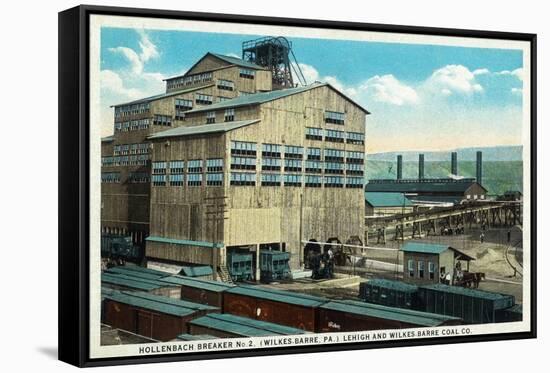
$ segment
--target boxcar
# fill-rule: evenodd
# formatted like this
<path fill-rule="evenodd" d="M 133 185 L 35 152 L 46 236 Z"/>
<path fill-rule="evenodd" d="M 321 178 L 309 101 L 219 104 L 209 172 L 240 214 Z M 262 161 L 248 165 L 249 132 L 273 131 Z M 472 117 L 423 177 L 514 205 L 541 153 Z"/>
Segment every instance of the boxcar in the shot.
<path fill-rule="evenodd" d="M 459 317 L 466 323 L 470 324 L 492 323 L 497 321 L 496 312 L 513 306 L 515 302 L 514 296 L 479 290 L 441 284 L 419 286 L 419 298 L 424 311 Z"/>
<path fill-rule="evenodd" d="M 360 283 L 359 292 L 359 297 L 369 303 L 378 304 L 393 307 L 412 309 L 419 309 L 418 298 L 418 286 L 400 281 L 381 279 L 372 279 L 365 282 Z"/>
<path fill-rule="evenodd" d="M 306 333 L 302 330 L 269 322 L 261 321 L 229 314 L 211 314 L 195 319 L 189 322 L 189 328 L 190 334 L 198 335 L 205 334 L 212 335 L 220 338 L 243 337 L 257 337 L 266 336 L 289 335 L 297 335 Z"/>
<path fill-rule="evenodd" d="M 523 319 L 522 306 L 521 304 L 517 304 L 513 306 L 512 307 L 496 311 L 496 322 L 509 322 L 522 321 Z"/>
<path fill-rule="evenodd" d="M 291 278 L 291 273 L 289 264 L 290 258 L 290 253 L 276 250 L 260 250 L 260 281 L 265 282 L 269 282 Z"/>
<path fill-rule="evenodd" d="M 316 308 L 327 301 L 327 299 L 293 292 L 276 290 L 260 286 L 240 285 L 239 286 L 226 290 L 223 297 L 224 302 L 223 313 L 230 313 L 236 315 L 280 324 L 309 331 L 315 331 Z"/>
<path fill-rule="evenodd" d="M 343 332 L 373 330 L 406 328 L 415 327 L 432 327 L 444 325 L 456 325 L 461 324 L 461 320 L 458 318 L 400 308 L 383 306 L 381 305 L 350 300 L 330 301 L 318 307 L 318 323 L 317 332 Z"/>
<path fill-rule="evenodd" d="M 189 332 L 187 323 L 191 320 L 211 312 L 219 312 L 218 308 L 204 305 L 146 293 L 119 292 L 111 294 L 105 296 L 105 323 L 113 327 L 141 335 L 159 341 L 169 341 L 175 339 L 178 335 Z"/>
<path fill-rule="evenodd" d="M 158 295 L 162 295 L 174 298 L 179 299 L 181 291 L 179 285 L 172 284 L 155 279 L 148 279 L 141 277 L 137 277 L 130 274 L 118 273 L 107 271 L 102 273 L 101 278 L 102 286 L 117 290 L 142 291 Z"/>
<path fill-rule="evenodd" d="M 180 276 L 171 276 L 162 279 L 161 281 L 174 285 L 180 286 L 180 298 L 186 300 L 216 307 L 223 309 L 223 295 L 225 291 L 236 286 L 234 285 L 211 280 L 206 280 Z"/>

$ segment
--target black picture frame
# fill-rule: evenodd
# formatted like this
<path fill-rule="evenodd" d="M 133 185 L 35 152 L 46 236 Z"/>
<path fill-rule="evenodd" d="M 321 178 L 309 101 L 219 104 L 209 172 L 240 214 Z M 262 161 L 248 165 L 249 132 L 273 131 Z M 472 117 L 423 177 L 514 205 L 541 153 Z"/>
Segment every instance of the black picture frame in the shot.
<path fill-rule="evenodd" d="M 82 5 L 59 13 L 59 33 L 58 37 L 59 53 L 59 129 L 59 273 L 59 360 L 81 367 L 225 358 L 303 353 L 425 345 L 536 338 L 537 324 L 536 228 L 537 158 L 536 154 L 537 72 L 537 38 L 534 34 L 408 26 L 332 21 L 205 13 L 151 9 L 126 8 Z M 531 57 L 530 75 L 531 87 L 531 178 L 530 182 L 531 202 L 531 287 L 531 332 L 525 332 L 439 338 L 295 347 L 286 347 L 268 350 L 219 351 L 213 352 L 93 359 L 89 358 L 89 255 L 89 172 L 90 150 L 89 116 L 90 112 L 89 97 L 90 76 L 89 61 L 89 23 L 91 15 L 108 15 L 204 21 L 219 21 L 243 24 L 262 24 L 279 26 L 312 27 L 327 29 L 368 31 L 523 41 L 530 43 Z"/>

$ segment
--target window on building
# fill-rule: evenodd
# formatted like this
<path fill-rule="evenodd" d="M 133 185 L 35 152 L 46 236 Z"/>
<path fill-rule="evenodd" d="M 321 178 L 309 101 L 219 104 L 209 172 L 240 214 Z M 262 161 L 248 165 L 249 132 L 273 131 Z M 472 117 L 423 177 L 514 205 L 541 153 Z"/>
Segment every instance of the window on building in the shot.
<path fill-rule="evenodd" d="M 172 117 L 165 115 L 154 114 L 153 124 L 155 125 L 166 126 L 171 126 Z"/>
<path fill-rule="evenodd" d="M 256 174 L 254 173 L 250 173 L 232 172 L 230 175 L 230 184 L 232 185 L 247 186 L 254 186 L 256 183 Z"/>
<path fill-rule="evenodd" d="M 230 122 L 235 120 L 235 109 L 233 108 L 228 108 L 230 109 L 226 109 L 224 115 L 224 121 L 226 122 Z"/>
<path fill-rule="evenodd" d="M 363 175 L 364 173 L 364 166 L 363 164 L 347 163 L 346 166 L 346 174 L 349 175 Z"/>
<path fill-rule="evenodd" d="M 284 168 L 285 172 L 302 172 L 302 160 L 298 159 L 284 159 Z"/>
<path fill-rule="evenodd" d="M 423 260 L 419 260 L 418 263 L 418 277 L 420 278 L 424 278 L 425 262 Z"/>
<path fill-rule="evenodd" d="M 285 146 L 285 158 L 291 158 L 302 159 L 303 157 L 303 147 L 298 146 L 286 145 Z"/>
<path fill-rule="evenodd" d="M 206 185 L 209 186 L 222 186 L 223 184 L 223 173 L 207 173 L 206 176 Z"/>
<path fill-rule="evenodd" d="M 344 162 L 344 152 L 343 150 L 331 149 L 325 149 L 324 153 L 325 159 L 325 161 L 342 162 Z"/>
<path fill-rule="evenodd" d="M 257 158 L 232 156 L 231 159 L 231 169 L 256 170 L 256 159 Z"/>
<path fill-rule="evenodd" d="M 181 121 L 185 120 L 185 111 L 176 109 L 174 119 L 177 120 Z"/>
<path fill-rule="evenodd" d="M 345 133 L 344 131 L 332 130 L 328 130 L 328 128 L 325 132 L 325 141 L 343 143 L 345 138 Z"/>
<path fill-rule="evenodd" d="M 161 175 L 153 174 L 151 177 L 153 186 L 165 186 L 166 184 L 166 175 Z"/>
<path fill-rule="evenodd" d="M 114 125 L 114 131 L 117 132 L 121 131 L 122 129 L 122 123 L 120 122 L 115 122 Z"/>
<path fill-rule="evenodd" d="M 310 127 L 306 127 L 306 139 L 315 140 L 322 140 L 323 138 L 323 129 L 321 128 Z"/>
<path fill-rule="evenodd" d="M 281 159 L 279 158 L 262 158 L 262 170 L 265 171 L 280 171 L 281 169 Z"/>
<path fill-rule="evenodd" d="M 346 142 L 350 144 L 354 144 L 363 145 L 365 142 L 365 137 L 363 133 L 351 132 L 347 132 L 347 135 Z"/>
<path fill-rule="evenodd" d="M 121 131 L 124 132 L 128 132 L 130 128 L 130 122 L 128 121 L 122 123 L 122 127 Z"/>
<path fill-rule="evenodd" d="M 201 186 L 202 184 L 202 173 L 189 173 L 187 176 L 187 185 L 190 186 Z"/>
<path fill-rule="evenodd" d="M 203 171 L 203 160 L 199 160 L 201 159 L 197 160 L 189 160 L 188 163 L 187 172 L 190 173 L 202 173 Z"/>
<path fill-rule="evenodd" d="M 169 177 L 169 182 L 170 186 L 183 186 L 184 184 L 184 175 L 182 174 L 170 174 Z"/>
<path fill-rule="evenodd" d="M 234 89 L 234 82 L 229 80 L 219 79 L 217 82 L 217 88 L 221 90 L 233 91 Z"/>
<path fill-rule="evenodd" d="M 277 173 L 262 173 L 261 176 L 261 185 L 264 186 L 280 186 L 281 184 L 281 175 Z"/>
<path fill-rule="evenodd" d="M 130 148 L 129 144 L 125 144 L 121 145 L 120 149 L 120 153 L 121 155 L 125 155 L 129 154 L 129 148 Z"/>
<path fill-rule="evenodd" d="M 361 177 L 348 177 L 350 176 L 346 177 L 346 188 L 363 188 L 364 183 L 364 179 Z"/>
<path fill-rule="evenodd" d="M 236 155 L 256 156 L 256 143 L 250 142 L 235 141 L 231 141 L 231 154 Z"/>
<path fill-rule="evenodd" d="M 241 68 L 239 71 L 239 75 L 241 78 L 250 79 L 254 79 L 255 75 L 255 71 L 250 69 Z"/>
<path fill-rule="evenodd" d="M 120 166 L 128 166 L 129 164 L 129 156 L 125 155 L 126 156 L 121 156 L 120 159 Z"/>
<path fill-rule="evenodd" d="M 344 172 L 344 165 L 343 163 L 333 162 L 325 162 L 324 165 L 324 169 L 325 173 L 330 174 L 343 174 Z"/>
<path fill-rule="evenodd" d="M 322 171 L 322 162 L 317 160 L 306 160 L 305 165 L 305 172 L 310 173 L 321 173 Z"/>
<path fill-rule="evenodd" d="M 435 277 L 435 264 L 432 262 L 428 262 L 429 278 L 431 280 L 433 280 Z"/>
<path fill-rule="evenodd" d="M 129 183 L 147 183 L 150 181 L 150 177 L 148 173 L 146 172 L 130 172 L 129 175 L 128 179 Z"/>
<path fill-rule="evenodd" d="M 133 120 L 131 121 L 130 122 L 130 131 L 134 131 L 139 129 L 139 121 L 137 120 Z"/>
<path fill-rule="evenodd" d="M 302 185 L 302 175 L 292 174 L 284 174 L 283 176 L 284 186 L 292 186 L 301 187 Z"/>
<path fill-rule="evenodd" d="M 345 124 L 345 113 L 332 111 L 325 111 L 325 122 L 327 123 L 343 125 Z"/>
<path fill-rule="evenodd" d="M 325 187 L 330 187 L 343 188 L 344 184 L 344 178 L 340 176 L 325 176 L 324 179 L 324 183 Z"/>
<path fill-rule="evenodd" d="M 116 157 L 116 155 L 120 155 L 121 153 L 121 145 L 114 145 L 113 149 L 113 153 Z"/>
<path fill-rule="evenodd" d="M 271 144 L 262 144 L 262 157 L 279 158 L 281 157 L 281 145 Z"/>
<path fill-rule="evenodd" d="M 152 174 L 166 174 L 166 171 L 167 163 L 163 161 L 154 161 L 156 162 L 152 162 Z"/>
<path fill-rule="evenodd" d="M 120 172 L 102 172 L 101 175 L 101 179 L 102 183 L 120 183 Z"/>
<path fill-rule="evenodd" d="M 193 107 L 193 101 L 188 99 L 180 99 L 176 98 L 175 101 L 175 109 L 178 110 L 184 111 L 191 110 Z"/>
<path fill-rule="evenodd" d="M 141 144 L 137 144 L 137 153 L 140 154 L 147 154 L 149 151 L 149 144 L 145 143 L 139 143 Z"/>
<path fill-rule="evenodd" d="M 412 259 L 408 259 L 407 264 L 407 266 L 409 277 L 414 277 L 414 260 Z"/>
<path fill-rule="evenodd" d="M 223 159 L 221 158 L 217 158 L 215 159 L 207 159 L 206 162 L 206 166 L 207 172 L 219 172 L 223 171 Z"/>
<path fill-rule="evenodd" d="M 195 100 L 196 104 L 203 105 L 208 105 L 212 104 L 212 95 L 208 95 L 200 93 L 197 93 L 195 96 Z"/>
<path fill-rule="evenodd" d="M 107 157 L 102 157 L 102 166 L 105 167 L 112 166 L 114 163 L 114 157 L 110 156 L 105 156 Z"/>
<path fill-rule="evenodd" d="M 118 156 L 114 156 L 113 159 L 113 166 L 120 166 L 120 158 L 122 157 Z"/>
<path fill-rule="evenodd" d="M 216 122 L 216 115 L 215 111 L 210 111 L 206 113 L 206 122 L 207 124 L 211 124 Z"/>
<path fill-rule="evenodd" d="M 364 162 L 364 154 L 363 152 L 351 151 L 347 151 L 346 154 L 346 162 L 348 163 L 352 163 L 363 164 Z"/>
<path fill-rule="evenodd" d="M 321 187 L 322 183 L 322 177 L 317 175 L 306 175 L 305 178 L 305 186 L 308 187 Z"/>
<path fill-rule="evenodd" d="M 183 174 L 185 166 L 184 165 L 184 161 L 180 160 L 176 160 L 174 161 L 170 161 L 169 166 L 171 175 L 172 174 Z"/>
<path fill-rule="evenodd" d="M 147 165 L 150 159 L 149 155 L 145 154 L 141 154 L 143 155 L 138 155 L 138 165 Z"/>
<path fill-rule="evenodd" d="M 150 122 L 149 118 L 145 118 L 145 119 L 138 120 L 138 129 L 140 130 L 147 129 L 149 128 L 149 124 Z"/>
<path fill-rule="evenodd" d="M 307 159 L 310 160 L 321 160 L 321 149 L 319 148 L 307 148 Z"/>
<path fill-rule="evenodd" d="M 137 154 L 138 144 L 130 144 L 129 150 L 129 154 Z"/>
<path fill-rule="evenodd" d="M 130 156 L 129 157 L 129 164 L 132 166 L 138 165 L 138 159 L 137 155 L 132 155 Z"/>

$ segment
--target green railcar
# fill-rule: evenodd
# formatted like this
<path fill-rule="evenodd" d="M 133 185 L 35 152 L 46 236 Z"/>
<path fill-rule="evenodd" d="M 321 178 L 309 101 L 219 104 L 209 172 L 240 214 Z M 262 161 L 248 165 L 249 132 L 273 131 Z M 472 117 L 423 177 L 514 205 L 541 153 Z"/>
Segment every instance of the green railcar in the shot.
<path fill-rule="evenodd" d="M 290 260 L 290 253 L 276 250 L 260 250 L 260 282 L 267 282 L 278 281 L 291 278 L 291 274 L 289 262 Z"/>
<path fill-rule="evenodd" d="M 233 281 L 249 281 L 253 279 L 253 253 L 245 253 L 233 252 L 228 254 L 227 265 L 230 275 Z"/>

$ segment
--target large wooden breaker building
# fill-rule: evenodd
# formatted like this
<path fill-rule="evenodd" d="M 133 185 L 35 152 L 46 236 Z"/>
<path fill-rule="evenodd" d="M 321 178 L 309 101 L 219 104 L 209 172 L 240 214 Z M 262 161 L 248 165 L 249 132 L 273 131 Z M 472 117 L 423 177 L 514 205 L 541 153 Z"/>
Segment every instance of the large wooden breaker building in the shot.
<path fill-rule="evenodd" d="M 270 248 L 291 252 L 291 267 L 297 270 L 303 263 L 303 241 L 313 239 L 321 242 L 335 236 L 343 241 L 353 236 L 362 237 L 365 205 L 363 190 L 364 181 L 365 127 L 366 110 L 328 84 L 316 83 L 307 86 L 248 95 L 186 112 L 186 126 L 152 134 L 148 138 L 151 142 L 152 171 L 150 235 L 147 239 L 146 255 L 149 260 L 207 264 L 223 270 L 227 256 L 236 251 L 253 252 L 256 259 L 256 272 L 259 250 Z"/>
<path fill-rule="evenodd" d="M 132 236 L 134 244 L 145 245 L 144 240 L 149 234 L 150 181 L 150 148 L 147 137 L 155 133 L 171 128 L 187 125 L 184 119 L 186 111 L 219 103 L 242 95 L 271 90 L 272 84 L 271 72 L 260 66 L 236 58 L 208 53 L 185 74 L 166 80 L 166 92 L 158 95 L 114 106 L 114 135 L 102 139 L 102 199 L 101 220 L 102 234 L 110 234 Z"/>

